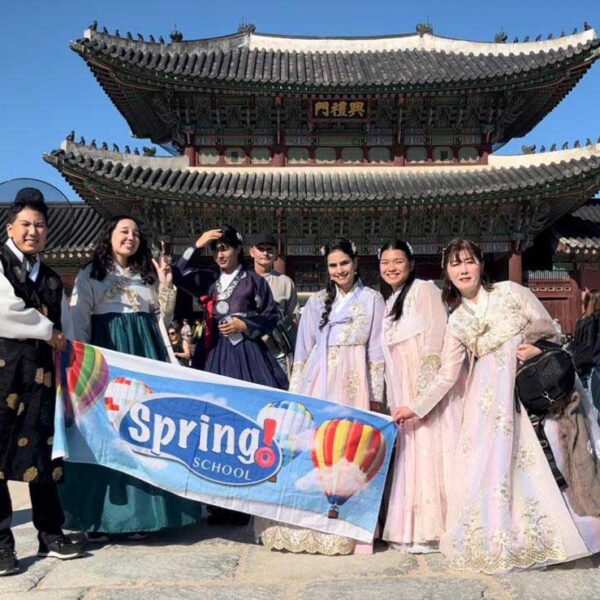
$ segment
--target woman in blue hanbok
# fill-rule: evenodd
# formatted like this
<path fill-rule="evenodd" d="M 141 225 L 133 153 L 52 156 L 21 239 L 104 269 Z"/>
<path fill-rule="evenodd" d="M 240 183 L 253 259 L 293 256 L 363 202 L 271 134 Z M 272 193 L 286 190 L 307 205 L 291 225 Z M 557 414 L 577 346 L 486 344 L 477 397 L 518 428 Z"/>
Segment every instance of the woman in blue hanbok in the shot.
<path fill-rule="evenodd" d="M 169 361 L 164 332 L 164 322 L 171 321 L 176 295 L 168 263 L 164 257 L 158 262 L 152 260 L 148 244 L 136 221 L 126 216 L 109 219 L 102 238 L 96 247 L 92 261 L 78 274 L 72 296 L 70 315 L 74 339 L 112 350 L 162 361 Z M 98 465 L 66 462 L 65 467 L 69 479 L 60 489 L 62 503 L 69 516 L 70 527 L 84 530 L 91 541 L 105 541 L 110 533 L 128 533 L 137 538 L 144 532 L 194 523 L 201 519 L 201 505 L 159 489 L 123 473 Z"/>

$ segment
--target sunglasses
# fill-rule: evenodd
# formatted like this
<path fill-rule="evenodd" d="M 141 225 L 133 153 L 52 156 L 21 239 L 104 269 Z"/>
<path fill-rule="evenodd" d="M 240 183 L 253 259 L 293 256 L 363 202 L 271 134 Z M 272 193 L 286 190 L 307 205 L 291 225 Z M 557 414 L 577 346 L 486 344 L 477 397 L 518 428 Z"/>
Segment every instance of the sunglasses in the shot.
<path fill-rule="evenodd" d="M 175 335 L 178 333 L 175 331 L 168 331 L 168 335 Z"/>

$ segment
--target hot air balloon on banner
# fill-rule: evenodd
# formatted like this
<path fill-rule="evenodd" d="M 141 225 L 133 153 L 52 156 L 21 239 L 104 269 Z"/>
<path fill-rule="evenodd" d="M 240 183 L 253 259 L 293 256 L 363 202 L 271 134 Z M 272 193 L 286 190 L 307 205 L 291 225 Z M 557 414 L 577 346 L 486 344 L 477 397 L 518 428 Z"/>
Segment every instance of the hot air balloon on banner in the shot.
<path fill-rule="evenodd" d="M 75 413 L 83 415 L 101 398 L 108 382 L 109 372 L 108 366 L 101 351 L 93 346 L 76 341 L 68 342 L 66 350 L 61 355 L 61 373 L 66 375 L 66 381 L 61 381 L 61 388 L 65 401 L 65 414 L 67 425 L 71 422 Z"/>
<path fill-rule="evenodd" d="M 282 467 L 290 463 L 295 457 L 299 455 L 303 448 L 309 446 L 314 423 L 313 416 L 303 404 L 295 401 L 280 401 L 266 404 L 258 415 L 257 420 L 259 424 L 264 426 L 265 419 L 269 418 L 276 422 L 276 432 L 274 438 L 282 452 Z"/>
<path fill-rule="evenodd" d="M 365 487 L 378 472 L 383 464 L 386 452 L 385 440 L 378 429 L 359 420 L 341 419 L 334 419 L 323 422 L 315 432 L 312 460 L 317 470 L 322 489 L 331 505 L 328 514 L 328 518 L 337 518 L 340 507 L 353 495 Z"/>
<path fill-rule="evenodd" d="M 126 411 L 127 407 L 146 398 L 152 394 L 152 389 L 142 381 L 137 380 L 124 377 L 118 377 L 110 381 L 104 396 L 104 401 L 106 410 L 110 421 L 117 431 L 121 420 Z"/>

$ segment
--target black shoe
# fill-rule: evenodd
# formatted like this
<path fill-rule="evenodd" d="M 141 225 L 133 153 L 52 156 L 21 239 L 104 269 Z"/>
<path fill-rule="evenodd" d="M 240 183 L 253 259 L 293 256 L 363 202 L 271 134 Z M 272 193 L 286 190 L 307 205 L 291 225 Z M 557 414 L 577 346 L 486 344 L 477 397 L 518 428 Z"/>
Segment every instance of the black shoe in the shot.
<path fill-rule="evenodd" d="M 0 576 L 4 576 L 14 574 L 19 572 L 19 564 L 15 552 L 11 549 L 0 549 Z"/>
<path fill-rule="evenodd" d="M 80 557 L 83 553 L 79 544 L 72 542 L 66 535 L 61 535 L 52 541 L 53 542 L 46 543 L 42 540 L 40 540 L 38 552 L 38 556 L 43 557 L 51 557 L 63 560 L 67 560 Z"/>
<path fill-rule="evenodd" d="M 110 541 L 110 537 L 106 533 L 100 532 L 85 532 L 84 535 L 86 541 L 92 543 L 106 543 Z"/>

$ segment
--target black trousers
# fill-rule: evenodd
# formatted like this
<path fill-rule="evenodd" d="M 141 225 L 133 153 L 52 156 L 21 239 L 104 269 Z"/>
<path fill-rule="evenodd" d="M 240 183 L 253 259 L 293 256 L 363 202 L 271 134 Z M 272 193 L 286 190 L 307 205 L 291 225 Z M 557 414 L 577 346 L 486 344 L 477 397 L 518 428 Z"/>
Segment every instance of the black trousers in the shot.
<path fill-rule="evenodd" d="M 50 543 L 62 534 L 62 527 L 64 520 L 64 515 L 59 498 L 56 484 L 53 480 L 42 483 L 29 483 L 29 489 L 32 507 L 33 523 L 38 531 L 38 540 Z M 12 504 L 6 480 L 0 480 L 0 549 L 14 550 L 15 540 L 10 528 L 12 520 Z"/>

